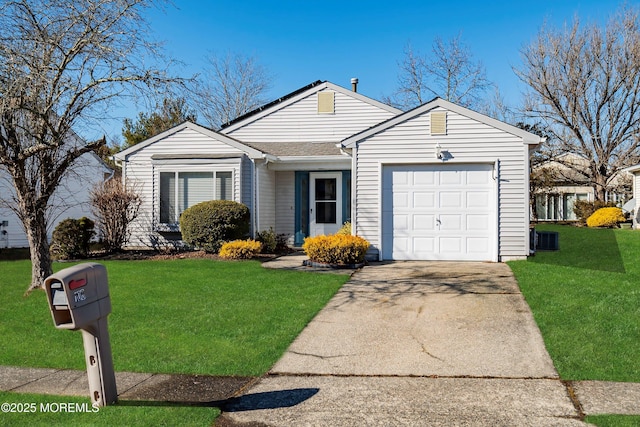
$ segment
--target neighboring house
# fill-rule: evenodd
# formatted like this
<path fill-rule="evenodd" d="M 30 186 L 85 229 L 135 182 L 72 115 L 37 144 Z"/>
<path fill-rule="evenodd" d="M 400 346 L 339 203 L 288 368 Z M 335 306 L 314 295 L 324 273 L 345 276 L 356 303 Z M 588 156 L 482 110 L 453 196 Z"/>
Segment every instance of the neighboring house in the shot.
<path fill-rule="evenodd" d="M 124 180 L 138 188 L 144 200 L 141 216 L 134 222 L 132 246 L 162 246 L 180 243 L 178 217 L 183 210 L 202 200 L 229 199 L 244 203 L 251 209 L 252 233 L 271 229 L 287 236 L 291 245 L 300 246 L 306 236 L 335 233 L 345 221 L 351 221 L 353 231 L 371 242 L 370 259 L 429 259 L 498 261 L 528 256 L 529 220 L 528 203 L 529 153 L 542 138 L 440 99 L 405 113 L 362 95 L 327 82 L 318 81 L 228 123 L 218 132 L 187 122 L 117 154 L 115 158 L 122 163 Z"/>
<path fill-rule="evenodd" d="M 595 201 L 595 192 L 588 180 L 580 171 L 589 169 L 589 161 L 583 157 L 572 153 L 566 153 L 553 160 L 547 161 L 532 168 L 532 179 L 539 184 L 534 190 L 536 219 L 540 221 L 574 221 L 578 220 L 574 212 L 574 206 L 577 201 Z M 621 205 L 629 199 L 630 175 L 626 172 L 622 171 L 610 179 L 608 185 L 609 189 L 606 193 L 606 201 L 617 203 Z"/>
<path fill-rule="evenodd" d="M 79 157 L 69 169 L 51 198 L 47 220 L 48 224 L 48 235 L 49 241 L 56 225 L 61 221 L 67 218 L 93 217 L 90 200 L 90 194 L 94 186 L 108 179 L 113 175 L 113 171 L 95 153 L 87 153 Z M 11 203 L 15 192 L 11 178 L 8 173 L 0 167 L 0 209 L 0 248 L 13 248 L 28 247 L 28 241 L 22 223 L 11 209 L 4 207 L 3 203 Z"/>
<path fill-rule="evenodd" d="M 633 228 L 640 228 L 640 209 L 638 209 L 640 197 L 640 164 L 626 168 L 625 171 L 632 175 L 632 197 L 623 207 L 623 211 L 630 212 L 633 220 Z"/>

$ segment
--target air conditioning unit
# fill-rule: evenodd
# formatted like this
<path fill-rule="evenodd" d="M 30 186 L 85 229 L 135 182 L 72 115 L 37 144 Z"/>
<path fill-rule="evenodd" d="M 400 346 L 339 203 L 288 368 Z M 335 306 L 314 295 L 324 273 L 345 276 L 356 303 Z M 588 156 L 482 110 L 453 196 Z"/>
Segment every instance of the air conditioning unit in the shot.
<path fill-rule="evenodd" d="M 536 231 L 536 250 L 543 251 L 555 251 L 559 250 L 559 236 L 558 232 L 542 231 Z"/>

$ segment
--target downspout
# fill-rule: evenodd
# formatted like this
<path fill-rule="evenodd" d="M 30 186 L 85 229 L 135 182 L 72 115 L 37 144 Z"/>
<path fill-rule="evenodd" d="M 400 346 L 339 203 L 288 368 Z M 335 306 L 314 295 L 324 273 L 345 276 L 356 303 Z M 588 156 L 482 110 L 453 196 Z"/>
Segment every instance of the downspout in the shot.
<path fill-rule="evenodd" d="M 255 177 L 254 182 L 255 182 L 254 195 L 254 210 L 255 214 L 254 219 L 254 237 L 259 230 L 259 179 L 258 166 L 258 162 L 254 161 L 254 173 Z"/>

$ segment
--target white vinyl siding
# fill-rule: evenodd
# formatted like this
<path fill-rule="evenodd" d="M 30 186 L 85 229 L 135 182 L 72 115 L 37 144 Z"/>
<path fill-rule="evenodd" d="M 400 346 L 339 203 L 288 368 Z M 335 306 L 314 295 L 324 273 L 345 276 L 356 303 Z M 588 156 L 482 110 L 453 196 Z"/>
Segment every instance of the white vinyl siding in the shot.
<path fill-rule="evenodd" d="M 276 180 L 275 176 L 276 172 L 269 170 L 265 164 L 259 164 L 256 166 L 257 174 L 257 186 L 258 216 L 257 231 L 267 231 L 272 227 L 275 231 L 276 225 Z"/>
<path fill-rule="evenodd" d="M 254 142 L 269 142 L 273 141 L 284 142 L 339 142 L 343 139 L 392 117 L 394 114 L 379 107 L 339 92 L 335 92 L 334 114 L 318 114 L 318 93 L 315 92 L 294 103 L 236 129 L 220 131 L 241 141 Z"/>
<path fill-rule="evenodd" d="M 447 135 L 430 136 L 430 123 L 429 110 L 360 141 L 355 151 L 357 168 L 355 172 L 356 188 L 355 196 L 357 216 L 356 233 L 371 242 L 370 257 L 378 256 L 381 245 L 381 175 L 383 164 L 421 163 L 428 164 L 499 164 L 496 176 L 498 180 L 498 236 L 500 260 L 525 257 L 528 253 L 528 146 L 523 142 L 522 138 L 452 111 L 447 112 Z M 437 159 L 435 148 L 437 143 L 452 156 L 445 163 Z M 447 111 L 438 107 L 431 111 Z"/>
<path fill-rule="evenodd" d="M 295 231 L 295 172 L 291 171 L 280 171 L 276 173 L 276 222 L 275 230 L 277 234 L 282 234 L 286 236 L 289 244 L 293 244 L 293 239 Z"/>
<path fill-rule="evenodd" d="M 165 218 L 160 219 L 161 209 L 160 205 L 162 188 L 161 173 L 191 173 L 200 174 L 207 173 L 211 177 L 216 173 L 223 173 L 220 177 L 221 181 L 207 185 L 209 193 L 207 200 L 220 198 L 215 195 L 221 191 L 225 193 L 224 198 L 245 203 L 252 210 L 251 198 L 252 161 L 239 149 L 190 128 L 185 128 L 128 155 L 123 165 L 123 179 L 135 188 L 141 196 L 143 201 L 139 216 L 131 225 L 132 236 L 129 243 L 129 247 L 153 247 L 171 244 L 167 239 L 166 231 L 178 231 L 176 227 L 168 229 L 160 226 Z M 216 184 L 223 185 L 225 191 L 221 190 L 216 194 Z M 194 158 L 184 158 L 186 154 Z M 179 213 L 185 209 L 178 209 Z"/>
<path fill-rule="evenodd" d="M 112 171 L 101 162 L 97 156 L 92 153 L 86 153 L 77 159 L 72 168 L 65 174 L 50 200 L 50 207 L 47 217 L 47 235 L 50 240 L 55 226 L 61 221 L 68 218 L 78 219 L 84 216 L 95 220 L 90 200 L 90 194 L 93 188 L 109 177 Z M 6 222 L 6 226 L 0 225 L 0 249 L 5 248 L 19 248 L 28 247 L 28 242 L 26 234 L 20 220 L 13 210 L 0 206 L 0 224 Z M 15 191 L 13 187 L 13 182 L 7 171 L 0 167 L 0 199 L 12 206 L 15 195 Z"/>

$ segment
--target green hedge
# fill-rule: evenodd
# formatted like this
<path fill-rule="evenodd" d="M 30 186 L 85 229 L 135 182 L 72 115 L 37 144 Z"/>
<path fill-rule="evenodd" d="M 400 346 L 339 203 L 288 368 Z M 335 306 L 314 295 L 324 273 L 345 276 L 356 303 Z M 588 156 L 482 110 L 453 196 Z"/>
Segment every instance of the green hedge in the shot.
<path fill-rule="evenodd" d="M 235 201 L 223 200 L 213 200 L 200 203 L 189 208 L 183 212 L 180 218 L 180 225 L 183 242 L 211 253 L 217 253 L 224 242 L 245 238 L 249 234 L 250 228 L 250 213 L 248 207 Z"/>

